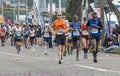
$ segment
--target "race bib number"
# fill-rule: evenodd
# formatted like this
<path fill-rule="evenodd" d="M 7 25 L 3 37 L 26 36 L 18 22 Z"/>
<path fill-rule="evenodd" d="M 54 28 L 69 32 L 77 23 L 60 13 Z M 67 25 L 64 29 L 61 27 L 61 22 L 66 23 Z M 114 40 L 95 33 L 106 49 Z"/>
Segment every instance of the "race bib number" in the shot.
<path fill-rule="evenodd" d="M 72 36 L 70 32 L 68 35 L 68 39 L 71 39 Z"/>
<path fill-rule="evenodd" d="M 92 28 L 91 31 L 91 33 L 95 33 L 94 34 L 98 33 L 98 29 L 94 28 Z"/>
<path fill-rule="evenodd" d="M 34 34 L 29 35 L 32 37 L 33 37 L 36 35 Z"/>
<path fill-rule="evenodd" d="M 83 30 L 82 34 L 84 35 L 88 35 L 89 34 L 87 30 Z"/>
<path fill-rule="evenodd" d="M 17 36 L 21 36 L 21 32 L 16 32 L 16 34 Z"/>
<path fill-rule="evenodd" d="M 79 31 L 74 31 L 73 34 L 75 36 L 79 36 L 80 35 Z"/>
<path fill-rule="evenodd" d="M 60 29 L 59 31 L 58 29 L 58 35 L 62 35 L 63 33 L 64 32 Z"/>
<path fill-rule="evenodd" d="M 44 33 L 44 37 L 49 37 L 50 36 L 49 33 Z"/>

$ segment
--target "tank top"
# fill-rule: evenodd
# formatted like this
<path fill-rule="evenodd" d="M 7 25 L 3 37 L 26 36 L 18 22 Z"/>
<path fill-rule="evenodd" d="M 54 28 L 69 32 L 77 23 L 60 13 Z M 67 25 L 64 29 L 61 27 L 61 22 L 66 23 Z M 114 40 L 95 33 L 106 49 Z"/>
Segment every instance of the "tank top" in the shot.
<path fill-rule="evenodd" d="M 55 21 L 55 25 L 56 35 L 65 35 L 66 32 L 61 31 L 64 30 L 68 29 L 67 28 L 65 24 L 65 20 L 63 19 L 59 20 L 61 21 L 57 20 Z"/>
<path fill-rule="evenodd" d="M 82 23 L 81 30 L 82 28 L 82 36 L 89 36 L 89 31 L 88 33 L 86 23 Z"/>

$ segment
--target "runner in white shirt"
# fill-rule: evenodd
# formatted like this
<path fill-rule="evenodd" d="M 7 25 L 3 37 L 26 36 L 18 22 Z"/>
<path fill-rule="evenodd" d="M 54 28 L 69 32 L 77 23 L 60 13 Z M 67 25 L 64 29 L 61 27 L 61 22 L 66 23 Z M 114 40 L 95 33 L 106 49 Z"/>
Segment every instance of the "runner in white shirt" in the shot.
<path fill-rule="evenodd" d="M 50 38 L 50 31 L 49 26 L 46 22 L 44 29 L 43 30 L 43 34 L 45 45 L 45 55 L 47 55 L 49 46 Z"/>
<path fill-rule="evenodd" d="M 15 35 L 15 41 L 17 52 L 17 54 L 19 54 L 21 50 L 21 48 L 20 48 L 22 44 L 22 28 L 19 24 L 18 21 L 15 25 L 14 29 L 13 30 L 13 31 Z"/>

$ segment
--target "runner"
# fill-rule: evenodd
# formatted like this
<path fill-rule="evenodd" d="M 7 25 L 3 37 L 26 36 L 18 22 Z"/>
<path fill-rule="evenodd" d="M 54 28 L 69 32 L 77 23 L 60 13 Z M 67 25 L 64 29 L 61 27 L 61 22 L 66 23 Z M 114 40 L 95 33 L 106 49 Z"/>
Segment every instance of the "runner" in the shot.
<path fill-rule="evenodd" d="M 28 43 L 29 45 L 28 41 L 29 37 L 29 32 L 30 28 L 28 24 L 24 24 L 23 34 L 24 38 L 24 44 L 26 49 L 28 47 L 29 49 Z"/>
<path fill-rule="evenodd" d="M 41 35 L 41 29 L 40 25 L 37 25 L 35 30 L 36 38 L 36 46 L 40 46 L 40 41 L 41 37 L 40 39 Z"/>
<path fill-rule="evenodd" d="M 50 40 L 50 31 L 49 24 L 47 23 L 45 23 L 45 26 L 43 30 L 43 34 L 45 47 L 45 55 L 49 54 L 48 53 L 49 44 Z"/>
<path fill-rule="evenodd" d="M 73 43 L 72 38 L 72 30 L 69 30 L 67 39 L 68 49 L 68 55 L 72 55 L 73 53 L 73 45 L 72 41 Z"/>
<path fill-rule="evenodd" d="M 76 52 L 76 60 L 79 61 L 79 57 L 80 43 L 80 32 L 81 24 L 79 20 L 78 22 L 78 16 L 76 15 L 74 15 L 74 19 L 71 25 L 73 31 L 72 32 L 73 45 L 75 46 Z"/>
<path fill-rule="evenodd" d="M 35 31 L 33 26 L 32 25 L 29 31 L 30 37 L 30 42 L 32 50 L 33 51 L 35 51 L 34 45 L 35 43 Z"/>
<path fill-rule="evenodd" d="M 17 54 L 19 54 L 21 50 L 21 48 L 20 48 L 22 44 L 22 29 L 18 21 L 15 25 L 13 32 L 14 32 L 15 36 L 15 41 L 17 52 Z"/>
<path fill-rule="evenodd" d="M 93 60 L 96 64 L 97 62 L 97 55 L 99 40 L 100 42 L 101 32 L 102 26 L 100 21 L 97 17 L 97 13 L 95 12 L 92 13 L 92 18 L 89 19 L 87 23 L 87 27 L 88 27 L 90 31 L 90 35 L 91 43 L 93 50 L 93 56 L 94 58 Z"/>
<path fill-rule="evenodd" d="M 83 18 L 83 22 L 81 26 L 82 34 L 81 33 L 82 38 L 83 48 L 82 48 L 84 52 L 84 59 L 87 59 L 88 57 L 87 53 L 88 53 L 89 40 L 89 33 L 86 25 L 87 23 L 87 18 Z"/>
<path fill-rule="evenodd" d="M 14 25 L 15 24 L 11 25 L 9 32 L 10 38 L 11 46 L 15 45 L 14 42 L 14 34 L 13 33 Z"/>
<path fill-rule="evenodd" d="M 70 54 L 68 50 L 69 46 L 68 48 L 68 32 L 66 32 L 65 36 L 66 36 L 65 49 L 63 55 L 64 56 L 66 56 L 66 53 Z M 62 16 L 62 17 L 65 21 L 68 25 L 69 23 L 67 19 L 66 16 Z"/>
<path fill-rule="evenodd" d="M 63 18 L 62 20 L 62 13 L 60 12 L 57 13 L 57 18 L 54 22 L 52 26 L 54 27 L 55 31 L 51 30 L 54 35 L 55 33 L 56 37 L 56 42 L 58 46 L 58 52 L 59 62 L 57 63 L 62 64 L 62 60 L 63 60 L 62 54 L 65 48 L 65 39 L 66 41 L 65 37 L 65 33 L 69 30 L 69 26 Z"/>
<path fill-rule="evenodd" d="M 4 30 L 3 25 L 1 25 L 0 32 L 1 43 L 1 47 L 2 46 L 6 45 L 4 44 L 5 40 L 5 28 Z"/>

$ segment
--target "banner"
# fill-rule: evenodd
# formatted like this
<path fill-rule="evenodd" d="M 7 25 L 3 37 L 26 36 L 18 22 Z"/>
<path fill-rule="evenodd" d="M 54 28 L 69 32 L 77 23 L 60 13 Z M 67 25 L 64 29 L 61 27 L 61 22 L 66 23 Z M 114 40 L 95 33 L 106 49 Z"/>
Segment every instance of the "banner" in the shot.
<path fill-rule="evenodd" d="M 3 23 L 3 18 L 0 14 L 0 23 Z"/>

